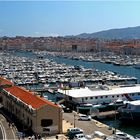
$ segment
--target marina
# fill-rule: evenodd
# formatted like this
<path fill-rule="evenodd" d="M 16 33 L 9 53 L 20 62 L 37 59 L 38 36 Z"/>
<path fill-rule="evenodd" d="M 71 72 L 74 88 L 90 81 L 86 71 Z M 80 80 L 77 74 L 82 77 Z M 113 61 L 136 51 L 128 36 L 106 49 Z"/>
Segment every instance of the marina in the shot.
<path fill-rule="evenodd" d="M 109 71 L 99 71 L 98 69 L 86 68 L 81 66 L 79 67 L 75 67 L 80 65 L 77 64 L 76 66 L 63 64 L 66 62 L 60 64 L 47 57 L 44 59 L 32 58 L 28 59 L 28 57 L 14 57 L 9 55 L 8 57 L 2 55 L 1 58 L 1 69 L 0 74 L 11 80 L 13 80 L 14 83 L 18 85 L 25 85 L 40 84 L 38 83 L 44 84 L 48 83 L 50 84 L 69 83 L 71 84 L 71 86 L 75 84 L 80 85 L 84 84 L 86 85 L 94 83 L 103 83 L 104 81 L 110 83 L 116 83 L 128 82 L 137 83 L 137 78 L 133 76 L 131 77 L 127 75 L 121 75 L 115 72 Z M 19 61 L 17 63 L 16 59 L 17 60 Z"/>
<path fill-rule="evenodd" d="M 97 59 L 94 60 L 96 61 L 86 61 L 80 60 L 76 59 L 78 60 L 68 59 L 67 57 L 63 57 L 59 56 L 59 57 L 56 55 L 48 54 L 50 55 L 46 55 L 48 58 L 53 59 L 57 62 L 60 63 L 65 63 L 69 65 L 81 65 L 85 67 L 86 68 L 90 68 L 97 69 L 101 71 L 110 71 L 121 74 L 126 75 L 132 76 L 137 78 L 138 79 L 138 83 L 139 81 L 140 83 L 139 78 L 140 80 L 139 69 L 135 69 L 134 66 L 130 65 L 114 65 L 110 63 L 102 63 L 102 61 L 99 61 L 102 59 L 99 59 L 100 57 Z M 139 56 L 135 56 L 137 57 Z M 140 58 L 136 58 L 138 59 Z"/>
<path fill-rule="evenodd" d="M 115 65 L 108 63 L 104 63 L 96 61 L 93 62 L 89 61 L 89 62 L 81 60 L 64 58 L 64 57 L 53 56 L 45 53 L 43 54 L 37 54 L 30 52 L 13 52 L 9 54 L 1 53 L 1 75 L 13 81 L 16 85 L 23 86 L 29 90 L 38 92 L 39 95 L 43 96 L 48 99 L 55 102 L 58 94 L 56 94 L 58 89 L 64 89 L 64 92 L 77 87 L 83 89 L 86 87 L 91 88 L 101 85 L 100 87 L 101 91 L 105 92 L 109 92 L 110 87 L 114 87 L 126 85 L 130 85 L 136 88 L 135 84 L 139 83 L 139 78 L 137 75 L 139 71 L 131 66 L 121 66 Z M 110 103 L 119 98 L 118 95 L 111 95 L 112 97 L 108 103 Z M 131 97 L 136 97 L 131 93 L 130 91 Z M 128 96 L 123 95 L 125 99 Z M 138 97 L 139 91 L 136 92 Z M 113 96 L 116 97 L 113 101 Z M 37 57 L 41 55 L 43 57 Z M 138 133 L 137 131 L 134 135 Z M 95 103 L 95 105 L 97 104 L 99 103 Z M 127 132 L 127 127 L 126 130 Z"/>
<path fill-rule="evenodd" d="M 139 14 L 140 10 L 138 2 L 116 1 L 96 1 L 29 1 L 28 3 L 25 1 L 7 1 L 1 2 L 0 7 L 1 22 L 0 23 L 0 139 L 9 140 L 13 139 L 17 140 L 140 140 L 140 72 L 140 21 Z"/>

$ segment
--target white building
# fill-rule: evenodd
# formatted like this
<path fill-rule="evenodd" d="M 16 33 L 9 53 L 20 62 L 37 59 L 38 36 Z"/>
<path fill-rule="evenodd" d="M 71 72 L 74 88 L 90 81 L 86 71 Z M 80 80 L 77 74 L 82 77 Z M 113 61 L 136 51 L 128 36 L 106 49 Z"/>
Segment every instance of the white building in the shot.
<path fill-rule="evenodd" d="M 72 102 L 75 103 L 79 104 L 84 103 L 93 104 L 93 105 L 105 103 L 111 103 L 119 99 L 126 100 L 135 100 L 140 99 L 140 85 L 134 85 L 130 86 L 123 86 L 107 87 L 103 86 L 105 87 L 96 88 L 92 89 L 92 90 L 87 87 L 83 88 L 75 88 L 68 90 L 59 89 L 58 92 L 59 92 L 59 96 L 66 97 L 67 97 L 67 100 Z"/>

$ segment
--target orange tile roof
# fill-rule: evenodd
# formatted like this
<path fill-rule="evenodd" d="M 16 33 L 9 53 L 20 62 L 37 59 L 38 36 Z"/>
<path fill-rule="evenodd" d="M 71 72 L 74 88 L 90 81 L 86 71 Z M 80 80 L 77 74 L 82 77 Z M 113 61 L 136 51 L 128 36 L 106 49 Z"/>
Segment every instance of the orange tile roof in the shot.
<path fill-rule="evenodd" d="M 56 107 L 60 107 L 59 106 L 47 100 L 33 94 L 33 92 L 30 92 L 23 88 L 17 86 L 14 86 L 5 88 L 4 89 L 9 92 L 13 95 L 20 99 L 21 100 L 25 103 L 32 106 L 32 107 L 36 109 L 41 107 L 42 106 L 48 104 Z"/>
<path fill-rule="evenodd" d="M 9 80 L 5 79 L 4 77 L 0 77 L 0 85 L 13 85 L 13 83 Z"/>

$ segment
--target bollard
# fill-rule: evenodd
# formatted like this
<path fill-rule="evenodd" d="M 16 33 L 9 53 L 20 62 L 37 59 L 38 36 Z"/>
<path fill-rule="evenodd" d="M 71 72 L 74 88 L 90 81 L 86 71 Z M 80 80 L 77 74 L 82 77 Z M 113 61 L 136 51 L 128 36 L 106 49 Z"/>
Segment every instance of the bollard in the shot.
<path fill-rule="evenodd" d="M 56 135 L 56 139 L 58 139 L 58 135 Z"/>

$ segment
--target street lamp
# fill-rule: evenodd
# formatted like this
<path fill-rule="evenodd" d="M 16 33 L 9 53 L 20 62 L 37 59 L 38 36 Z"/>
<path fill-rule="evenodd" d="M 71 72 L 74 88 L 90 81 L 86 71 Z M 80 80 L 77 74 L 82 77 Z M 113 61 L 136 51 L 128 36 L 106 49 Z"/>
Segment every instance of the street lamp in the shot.
<path fill-rule="evenodd" d="M 116 114 L 116 100 L 114 103 L 115 109 L 115 113 L 114 126 L 114 132 L 113 132 L 115 135 L 116 131 L 116 119 L 117 121 Z"/>
<path fill-rule="evenodd" d="M 74 129 L 75 127 L 75 117 L 76 115 L 74 113 Z"/>
<path fill-rule="evenodd" d="M 76 113 L 77 112 L 73 111 L 74 115 L 74 127 L 75 129 L 76 119 Z"/>

